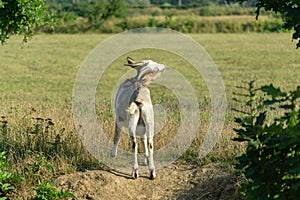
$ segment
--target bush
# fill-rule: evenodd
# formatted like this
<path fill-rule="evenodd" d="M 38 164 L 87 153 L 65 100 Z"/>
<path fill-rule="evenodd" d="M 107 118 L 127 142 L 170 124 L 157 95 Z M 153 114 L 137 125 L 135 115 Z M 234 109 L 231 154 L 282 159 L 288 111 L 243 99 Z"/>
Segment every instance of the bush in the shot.
<path fill-rule="evenodd" d="M 53 186 L 48 182 L 41 184 L 38 186 L 33 187 L 33 190 L 35 190 L 37 194 L 36 195 L 32 200 L 55 200 L 59 199 L 76 198 L 76 196 L 68 191 L 69 190 L 64 191 L 62 190 L 58 191 L 56 188 L 56 187 Z"/>
<path fill-rule="evenodd" d="M 145 27 L 157 27 L 168 28 L 177 31 L 185 33 L 231 33 L 254 32 L 277 32 L 282 31 L 282 20 L 276 19 L 266 18 L 263 22 L 263 20 L 256 21 L 251 17 L 236 17 L 232 16 L 212 17 L 186 16 L 170 16 L 164 17 L 159 16 L 159 17 L 150 16 L 134 17 L 126 19 L 127 24 L 126 29 L 131 29 Z M 115 29 L 119 29 L 117 25 Z M 102 27 L 105 27 L 104 23 Z"/>
<path fill-rule="evenodd" d="M 12 181 L 14 178 L 12 174 L 7 168 L 8 168 L 8 164 L 6 162 L 6 153 L 4 152 L 0 152 L 0 199 L 3 200 L 7 199 L 6 197 L 9 193 L 15 189 L 12 185 Z"/>
<path fill-rule="evenodd" d="M 237 158 L 238 162 L 235 167 L 242 172 L 247 180 L 240 189 L 240 194 L 250 199 L 298 199 L 300 194 L 300 113 L 299 109 L 300 89 L 299 85 L 295 91 L 287 92 L 282 92 L 279 88 L 275 88 L 272 84 L 267 86 L 263 86 L 259 88 L 254 88 L 254 81 L 249 83 L 247 88 L 242 88 L 247 90 L 249 94 L 240 94 L 240 96 L 245 96 L 249 99 L 246 103 L 246 111 L 240 111 L 244 116 L 234 119 L 241 127 L 235 130 L 238 135 L 234 140 L 240 142 L 247 142 L 246 152 Z"/>

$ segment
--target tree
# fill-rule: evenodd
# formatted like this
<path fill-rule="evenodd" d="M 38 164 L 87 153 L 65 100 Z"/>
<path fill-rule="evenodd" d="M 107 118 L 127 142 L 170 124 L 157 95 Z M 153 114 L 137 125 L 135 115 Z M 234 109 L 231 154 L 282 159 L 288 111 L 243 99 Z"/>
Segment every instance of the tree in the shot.
<path fill-rule="evenodd" d="M 0 0 L 0 36 L 1 44 L 3 44 L 13 35 L 23 35 L 24 37 L 23 41 L 26 42 L 33 34 L 35 28 L 42 25 L 46 25 L 48 23 L 52 23 L 53 19 L 44 0 Z"/>
<path fill-rule="evenodd" d="M 292 39 L 298 41 L 296 45 L 296 48 L 300 48 L 300 0 L 279 0 L 281 1 L 275 0 L 277 1 L 269 0 L 258 0 L 256 4 L 256 19 L 259 17 L 260 11 L 263 8 L 268 11 L 273 11 L 276 13 L 280 13 L 283 15 L 284 23 L 284 28 L 290 29 L 294 29 L 294 34 L 293 32 Z M 242 3 L 247 1 L 249 0 L 230 0 L 233 1 Z"/>
<path fill-rule="evenodd" d="M 107 14 L 106 12 L 105 18 L 108 18 L 113 16 L 119 18 L 125 18 L 127 16 L 128 12 L 128 10 L 126 2 L 123 0 L 109 0 L 106 8 L 107 10 Z"/>

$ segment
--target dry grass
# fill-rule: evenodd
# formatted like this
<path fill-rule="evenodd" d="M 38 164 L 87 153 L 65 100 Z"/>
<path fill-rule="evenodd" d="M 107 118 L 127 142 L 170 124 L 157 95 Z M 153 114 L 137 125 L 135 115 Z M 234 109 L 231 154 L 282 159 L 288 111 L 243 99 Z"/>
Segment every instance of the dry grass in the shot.
<path fill-rule="evenodd" d="M 26 174 L 26 166 L 34 160 L 36 154 L 43 154 L 56 169 L 56 173 L 67 173 L 71 171 L 87 169 L 101 166 L 85 149 L 81 143 L 73 124 L 72 113 L 72 91 L 75 78 L 81 63 L 92 49 L 110 35 L 37 35 L 30 43 L 21 45 L 21 38 L 17 37 L 13 38 L 4 46 L 0 48 L 1 61 L 0 104 L 0 118 L 1 148 L 9 152 L 9 161 L 15 171 L 21 174 Z M 213 34 L 189 35 L 205 48 L 212 57 L 219 68 L 225 84 L 229 106 L 226 116 L 226 122 L 222 135 L 214 149 L 206 158 L 206 162 L 229 162 L 244 148 L 231 140 L 234 136 L 233 129 L 235 125 L 232 120 L 237 113 L 232 112 L 230 108 L 238 106 L 231 100 L 234 92 L 241 92 L 235 88 L 245 80 L 257 79 L 258 85 L 272 83 L 286 90 L 289 90 L 300 84 L 299 79 L 300 72 L 299 57 L 299 52 L 294 49 L 295 44 L 289 43 L 291 35 L 286 33 L 278 34 Z M 100 79 L 98 89 L 102 88 L 101 95 L 99 89 L 96 95 L 96 108 L 99 120 L 105 132 L 111 139 L 114 131 L 114 115 L 110 103 L 111 94 L 118 80 L 128 69 L 122 66 L 126 56 L 130 55 L 138 60 L 148 58 L 175 68 L 189 80 L 198 98 L 201 113 L 199 130 L 197 134 L 197 138 L 187 152 L 181 157 L 186 160 L 195 159 L 210 120 L 210 113 L 209 94 L 203 79 L 188 62 L 172 53 L 159 50 L 147 49 L 139 51 L 131 52 L 115 60 Z M 168 109 L 166 111 L 167 116 L 164 128 L 155 138 L 156 149 L 162 148 L 176 133 L 180 120 L 177 116 L 176 99 L 169 90 L 157 85 L 151 85 L 153 104 L 159 104 Z M 130 149 L 129 138 L 125 136 L 122 140 L 121 148 Z"/>

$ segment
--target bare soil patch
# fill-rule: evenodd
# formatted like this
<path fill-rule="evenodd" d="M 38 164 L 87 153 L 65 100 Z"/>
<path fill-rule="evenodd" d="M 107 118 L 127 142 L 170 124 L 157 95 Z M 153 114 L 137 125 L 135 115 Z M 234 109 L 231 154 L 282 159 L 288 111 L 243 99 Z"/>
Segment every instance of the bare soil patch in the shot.
<path fill-rule="evenodd" d="M 237 194 L 237 190 L 241 180 L 233 173 L 229 169 L 223 168 L 215 164 L 210 164 L 202 166 L 174 163 L 158 171 L 156 180 L 149 180 L 148 174 L 141 174 L 139 178 L 134 181 L 129 175 L 113 171 L 94 170 L 83 172 L 79 172 L 62 176 L 57 178 L 57 182 L 58 188 L 66 190 L 67 189 L 76 195 L 77 199 L 97 200 L 106 199 L 127 199 L 183 199 L 181 200 L 190 199 L 213 200 L 217 199 L 224 200 L 231 200 L 238 199 Z"/>

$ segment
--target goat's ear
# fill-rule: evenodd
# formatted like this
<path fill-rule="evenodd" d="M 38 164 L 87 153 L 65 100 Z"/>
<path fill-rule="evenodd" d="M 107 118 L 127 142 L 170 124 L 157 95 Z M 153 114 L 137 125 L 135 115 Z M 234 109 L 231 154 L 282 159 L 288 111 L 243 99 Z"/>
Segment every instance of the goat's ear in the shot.
<path fill-rule="evenodd" d="M 128 65 L 135 64 L 137 62 L 132 59 L 133 58 L 128 57 L 127 58 Z"/>
<path fill-rule="evenodd" d="M 132 59 L 133 58 L 127 57 L 127 60 L 128 64 L 124 64 L 125 66 L 129 66 L 134 67 L 144 66 L 146 64 L 143 62 L 137 62 Z"/>

